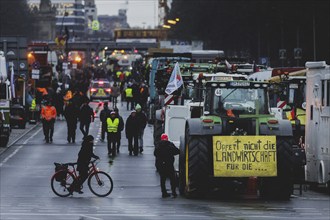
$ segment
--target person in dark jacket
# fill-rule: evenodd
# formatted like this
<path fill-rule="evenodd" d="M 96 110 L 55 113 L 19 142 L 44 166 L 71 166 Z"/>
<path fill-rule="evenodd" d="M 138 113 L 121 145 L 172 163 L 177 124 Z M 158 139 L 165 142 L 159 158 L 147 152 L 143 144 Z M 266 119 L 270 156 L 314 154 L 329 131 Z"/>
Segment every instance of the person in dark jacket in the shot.
<path fill-rule="evenodd" d="M 66 120 L 67 124 L 67 139 L 68 143 L 75 143 L 76 131 L 77 125 L 77 121 L 78 111 L 77 107 L 73 104 L 72 100 L 68 100 L 67 104 L 66 104 L 64 112 L 64 116 Z"/>
<path fill-rule="evenodd" d="M 64 115 L 63 109 L 64 105 L 63 95 L 61 91 L 60 87 L 59 87 L 56 92 L 54 98 L 54 105 L 56 109 L 57 114 L 57 118 L 60 120 L 62 120 L 62 116 Z"/>
<path fill-rule="evenodd" d="M 176 190 L 175 177 L 175 172 L 173 162 L 174 164 L 174 156 L 179 154 L 181 152 L 180 151 L 172 142 L 168 141 L 168 135 L 164 133 L 164 134 L 161 135 L 161 140 L 156 147 L 154 151 L 154 155 L 156 158 L 156 162 L 155 164 L 160 176 L 160 183 L 161 187 L 162 197 L 165 198 L 170 196 L 171 195 L 167 193 L 166 186 L 166 178 L 170 179 L 171 188 L 172 192 L 172 196 L 175 197 L 177 196 Z"/>
<path fill-rule="evenodd" d="M 104 102 L 103 110 L 101 110 L 100 115 L 100 120 L 102 124 L 101 131 L 101 141 L 103 142 L 105 138 L 105 134 L 107 131 L 107 123 L 106 121 L 107 119 L 110 115 L 111 111 L 108 107 L 108 102 Z"/>
<path fill-rule="evenodd" d="M 148 87 L 146 86 L 144 82 L 142 83 L 141 84 L 141 85 L 139 89 L 140 94 L 139 97 L 140 97 L 139 99 L 139 103 L 141 106 L 143 111 L 147 111 L 147 103 L 149 95 Z"/>
<path fill-rule="evenodd" d="M 132 154 L 133 151 L 136 157 L 138 154 L 138 136 L 139 132 L 138 119 L 136 116 L 136 112 L 137 111 L 133 110 L 128 118 L 127 117 L 125 129 L 126 136 L 128 140 L 128 147 L 129 155 L 133 155 Z M 134 147 L 133 144 L 133 140 L 134 142 Z"/>
<path fill-rule="evenodd" d="M 84 138 L 85 137 L 89 134 L 89 127 L 91 122 L 94 122 L 94 113 L 93 109 L 89 106 L 89 99 L 86 98 L 80 109 L 79 119 L 80 121 L 80 129 L 83 134 Z"/>
<path fill-rule="evenodd" d="M 132 106 L 134 106 L 139 102 L 140 96 L 139 86 L 137 82 L 133 82 L 132 87 L 133 100 L 132 101 Z"/>
<path fill-rule="evenodd" d="M 119 111 L 118 108 L 115 108 L 114 111 L 116 112 L 116 116 L 119 120 L 118 132 L 117 137 L 117 153 L 119 153 L 119 149 L 121 144 L 121 132 L 123 131 L 124 127 L 124 122 L 123 118 L 119 115 Z"/>
<path fill-rule="evenodd" d="M 87 135 L 83 140 L 81 149 L 80 150 L 78 154 L 77 167 L 77 171 L 79 171 L 79 176 L 77 180 L 77 181 L 72 182 L 74 183 L 69 187 L 69 190 L 72 194 L 73 190 L 74 190 L 79 193 L 83 193 L 81 190 L 81 188 L 88 176 L 89 164 L 91 160 L 92 157 L 96 159 L 99 159 L 99 157 L 93 153 L 93 149 L 94 137 L 91 135 Z"/>
<path fill-rule="evenodd" d="M 86 99 L 80 91 L 75 91 L 73 95 L 72 100 L 73 103 L 79 110 Z"/>
<path fill-rule="evenodd" d="M 139 148 L 140 153 L 144 152 L 143 151 L 143 141 L 144 131 L 147 124 L 147 120 L 148 120 L 146 115 L 143 111 L 140 105 L 138 103 L 135 108 L 136 112 L 136 116 L 138 120 L 138 124 L 137 125 L 139 128 L 138 138 Z"/>

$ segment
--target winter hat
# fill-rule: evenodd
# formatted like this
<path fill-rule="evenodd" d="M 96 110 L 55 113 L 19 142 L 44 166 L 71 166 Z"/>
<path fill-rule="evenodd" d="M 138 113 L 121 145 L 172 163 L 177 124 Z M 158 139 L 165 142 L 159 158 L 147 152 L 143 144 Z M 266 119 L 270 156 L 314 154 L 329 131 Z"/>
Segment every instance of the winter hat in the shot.
<path fill-rule="evenodd" d="M 86 135 L 88 136 L 84 137 L 84 141 L 93 141 L 94 139 L 95 138 L 91 135 Z"/>
<path fill-rule="evenodd" d="M 141 110 L 142 109 L 140 105 L 138 103 L 135 107 L 135 110 Z"/>
<path fill-rule="evenodd" d="M 161 135 L 161 140 L 166 140 L 167 142 L 168 138 L 168 135 L 164 133 Z"/>

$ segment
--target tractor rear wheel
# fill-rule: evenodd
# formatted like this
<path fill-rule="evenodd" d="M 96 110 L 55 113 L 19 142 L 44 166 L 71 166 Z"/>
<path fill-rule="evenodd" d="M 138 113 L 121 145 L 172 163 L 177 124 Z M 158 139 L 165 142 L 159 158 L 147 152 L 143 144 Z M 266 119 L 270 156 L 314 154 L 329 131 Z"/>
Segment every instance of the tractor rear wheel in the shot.
<path fill-rule="evenodd" d="M 184 172 L 189 175 L 187 177 L 185 174 L 185 188 L 184 192 L 187 197 L 200 197 L 206 194 L 208 190 L 209 186 L 208 181 L 210 175 L 211 169 L 210 163 L 211 165 L 210 151 L 208 148 L 208 144 L 209 142 L 207 136 L 192 136 L 188 135 L 186 139 L 185 156 L 186 161 L 185 162 L 185 168 Z"/>
<path fill-rule="evenodd" d="M 261 178 L 260 184 L 260 194 L 262 198 L 269 199 L 274 199 L 289 200 L 290 197 L 293 191 L 293 146 L 292 148 L 293 142 L 293 137 L 277 137 L 277 177 L 269 177 Z"/>
<path fill-rule="evenodd" d="M 186 173 L 185 166 L 186 159 L 185 152 L 185 143 L 184 138 L 182 135 L 180 138 L 180 143 L 179 150 L 180 148 L 179 161 L 179 189 L 180 195 L 184 195 L 186 186 L 186 178 L 185 171 Z"/>

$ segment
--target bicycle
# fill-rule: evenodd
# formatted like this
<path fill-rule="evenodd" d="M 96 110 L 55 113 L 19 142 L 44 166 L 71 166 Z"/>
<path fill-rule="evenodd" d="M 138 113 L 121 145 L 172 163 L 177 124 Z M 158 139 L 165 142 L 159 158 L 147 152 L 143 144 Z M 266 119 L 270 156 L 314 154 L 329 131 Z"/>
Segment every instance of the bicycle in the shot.
<path fill-rule="evenodd" d="M 58 196 L 63 197 L 67 197 L 73 193 L 69 191 L 69 188 L 78 177 L 77 172 L 75 167 L 78 163 L 67 163 L 61 164 L 55 162 L 55 172 L 51 179 L 51 187 L 53 192 Z M 99 171 L 95 163 L 96 159 L 91 161 L 90 160 L 90 164 L 88 174 L 87 184 L 91 192 L 97 196 L 102 197 L 108 196 L 112 192 L 113 188 L 113 182 L 111 178 L 108 174 L 103 171 Z"/>

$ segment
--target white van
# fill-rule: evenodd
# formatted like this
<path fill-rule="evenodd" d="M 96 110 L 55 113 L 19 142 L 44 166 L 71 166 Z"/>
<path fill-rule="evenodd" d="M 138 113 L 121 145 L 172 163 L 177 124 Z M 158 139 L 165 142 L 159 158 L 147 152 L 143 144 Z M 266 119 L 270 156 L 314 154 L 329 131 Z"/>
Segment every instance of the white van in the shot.
<path fill-rule="evenodd" d="M 4 83 L 7 79 L 7 71 L 6 62 L 5 58 L 4 53 L 3 51 L 0 51 L 0 83 Z"/>
<path fill-rule="evenodd" d="M 305 169 L 305 177 L 306 181 L 315 185 L 321 184 L 327 186 L 330 190 L 330 67 L 323 61 L 321 62 L 307 62 L 306 65 L 307 70 L 306 79 L 306 117 L 305 142 L 307 163 Z"/>

